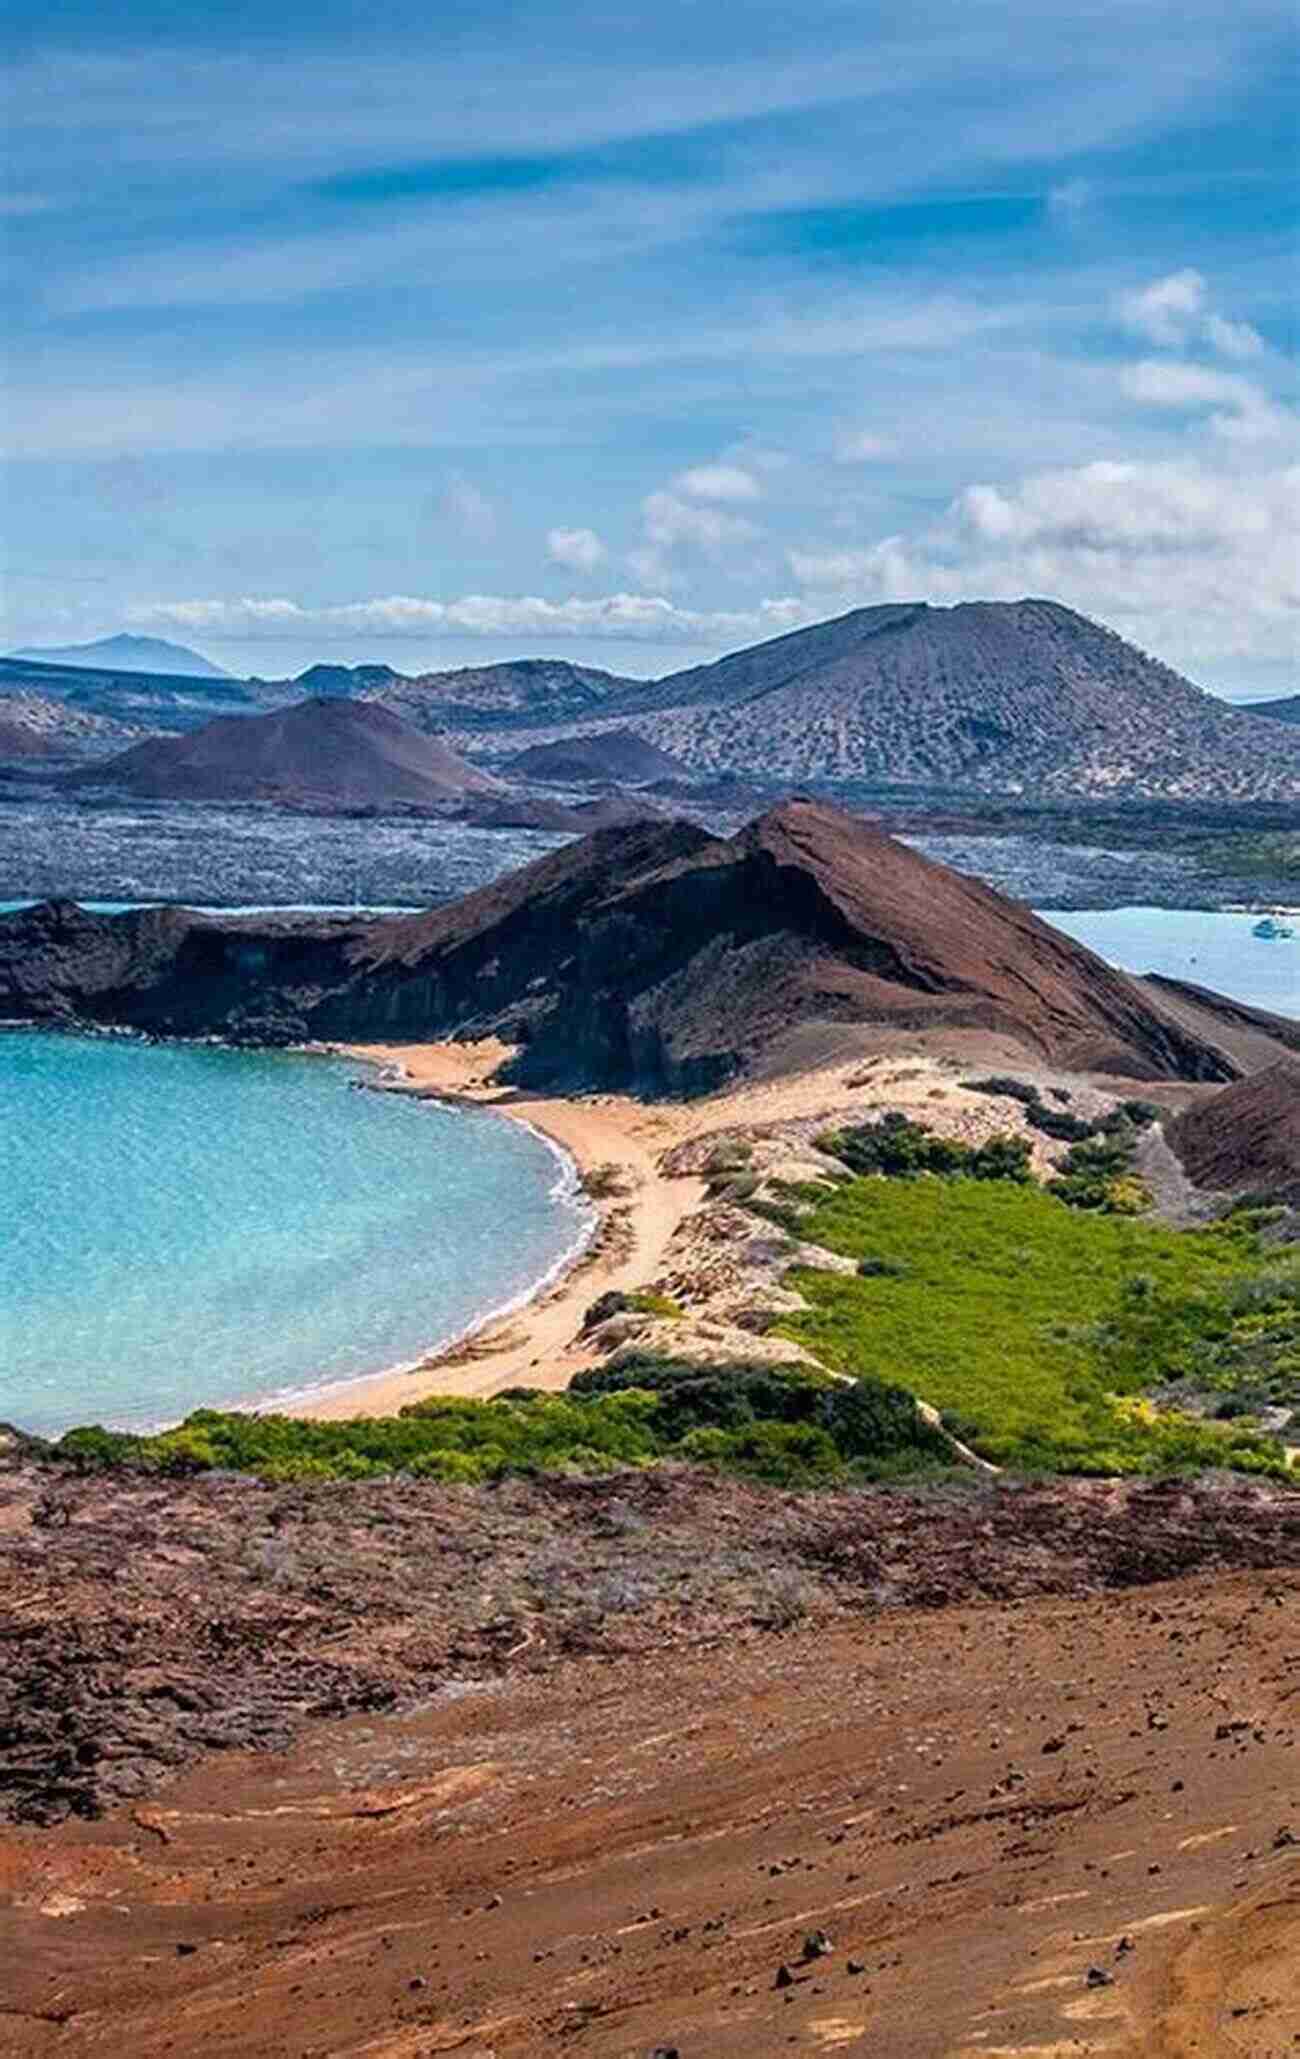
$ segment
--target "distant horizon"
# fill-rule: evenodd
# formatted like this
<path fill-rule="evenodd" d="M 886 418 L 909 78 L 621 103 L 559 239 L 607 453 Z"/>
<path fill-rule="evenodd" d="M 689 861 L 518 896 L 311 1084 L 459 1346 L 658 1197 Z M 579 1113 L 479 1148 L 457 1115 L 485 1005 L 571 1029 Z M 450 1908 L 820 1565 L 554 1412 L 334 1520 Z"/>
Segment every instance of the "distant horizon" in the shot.
<path fill-rule="evenodd" d="M 234 680 L 292 681 L 319 664 L 353 670 L 366 665 L 386 665 L 408 677 L 531 661 L 572 663 L 636 681 L 651 681 L 712 662 L 750 645 L 741 643 L 698 646 L 582 644 L 580 652 L 570 640 L 445 639 L 439 644 L 394 638 L 359 647 L 351 639 L 322 644 L 299 644 L 292 640 L 267 637 L 245 643 L 157 636 L 119 625 L 81 640 L 83 649 L 124 636 L 136 641 L 165 642 L 222 667 Z M 1276 669 L 1286 677 L 1257 679 L 1232 686 L 1187 674 L 1194 684 L 1229 704 L 1288 698 L 1300 690 L 1296 668 L 1283 660 Z M 10 661 L 39 660 L 35 647 L 26 644 L 22 651 L 7 649 L 1 654 Z M 770 637 L 752 639 L 766 642 L 788 632 L 775 629 Z M 963 604 L 963 600 L 929 604 L 947 607 Z M 1159 649 L 1149 655 L 1167 663 Z M 985 597 L 972 595 L 963 599 L 973 603 Z M 269 662 L 272 651 L 279 654 L 279 663 Z M 51 649 L 70 649 L 70 645 L 50 645 Z"/>
<path fill-rule="evenodd" d="M 568 0 L 432 11 L 398 0 L 371 14 L 289 0 L 275 9 L 14 0 L 5 192 L 9 531 L 4 646 L 74 645 L 117 625 L 209 648 L 241 675 L 298 670 L 321 651 L 438 667 L 548 652 L 648 678 L 858 605 L 1049 592 L 1227 698 L 1284 692 L 1300 655 L 1293 540 L 1300 531 L 1300 373 L 1295 360 L 1295 11 L 1281 0 L 968 1 L 967 6 L 675 0 L 595 18 Z"/>

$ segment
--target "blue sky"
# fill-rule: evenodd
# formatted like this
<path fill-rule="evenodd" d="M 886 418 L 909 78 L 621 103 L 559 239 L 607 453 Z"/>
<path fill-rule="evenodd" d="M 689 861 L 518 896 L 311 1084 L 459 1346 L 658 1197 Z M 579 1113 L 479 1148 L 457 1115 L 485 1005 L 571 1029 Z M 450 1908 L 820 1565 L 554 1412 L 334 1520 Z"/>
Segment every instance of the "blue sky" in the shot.
<path fill-rule="evenodd" d="M 1295 683 L 1299 450 L 1294 403 L 1296 131 L 1294 10 L 1271 0 L 1079 0 L 879 6 L 833 0 L 510 6 L 82 4 L 16 3 L 4 32 L 9 71 L 3 214 L 10 288 L 6 393 L 7 643 L 72 641 L 122 627 L 181 637 L 238 669 L 283 674 L 319 656 L 421 667 L 541 652 L 652 674 L 859 603 L 1048 593 L 1101 617 L 1220 692 L 1274 691 Z"/>

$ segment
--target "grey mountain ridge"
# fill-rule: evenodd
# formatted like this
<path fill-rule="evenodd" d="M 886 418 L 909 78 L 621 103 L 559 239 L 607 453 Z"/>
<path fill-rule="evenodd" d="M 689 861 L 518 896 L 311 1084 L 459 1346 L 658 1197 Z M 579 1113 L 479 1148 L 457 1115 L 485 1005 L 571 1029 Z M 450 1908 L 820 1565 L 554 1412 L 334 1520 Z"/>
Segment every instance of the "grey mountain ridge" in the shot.
<path fill-rule="evenodd" d="M 57 647 L 26 647 L 7 654 L 14 658 L 52 664 L 225 680 L 233 675 L 194 650 L 163 639 L 120 633 L 80 645 Z"/>

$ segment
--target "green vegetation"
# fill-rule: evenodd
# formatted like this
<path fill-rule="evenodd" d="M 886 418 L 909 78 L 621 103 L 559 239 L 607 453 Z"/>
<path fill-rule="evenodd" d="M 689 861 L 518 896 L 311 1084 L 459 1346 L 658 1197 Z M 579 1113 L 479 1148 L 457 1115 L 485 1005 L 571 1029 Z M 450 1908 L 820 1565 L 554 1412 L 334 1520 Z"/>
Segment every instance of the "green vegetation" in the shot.
<path fill-rule="evenodd" d="M 1054 1140 L 1076 1143 L 1103 1136 L 1123 1136 L 1135 1143 L 1135 1132 L 1155 1122 L 1160 1112 L 1157 1106 L 1144 1100 L 1128 1099 L 1104 1116 L 1090 1120 L 1045 1102 L 1038 1087 L 1009 1076 L 995 1076 L 966 1083 L 969 1091 L 1017 1101 L 1022 1107 L 1029 1125 Z"/>
<path fill-rule="evenodd" d="M 1065 1208 L 1054 1194 L 1021 1182 L 942 1178 L 858 1180 L 821 1195 L 800 1226 L 804 1237 L 859 1260 L 857 1277 L 798 1268 L 791 1277 L 811 1306 L 779 1326 L 831 1368 L 903 1383 L 942 1411 L 949 1427 L 993 1461 L 1026 1469 L 1097 1473 L 1146 1472 L 1217 1465 L 1281 1474 L 1286 1464 L 1279 1446 L 1244 1429 L 1214 1425 L 1184 1411 L 1159 1412 L 1143 1396 L 1162 1388 L 1200 1399 L 1200 1384 L 1224 1393 L 1294 1382 L 1300 1254 L 1264 1256 L 1256 1219 L 1238 1214 L 1204 1231 L 1175 1231 L 1112 1214 Z"/>
<path fill-rule="evenodd" d="M 1030 1148 L 1025 1139 L 1000 1133 L 976 1148 L 935 1134 L 897 1112 L 874 1123 L 822 1134 L 817 1145 L 858 1175 L 878 1174 L 892 1178 L 911 1178 L 923 1173 L 1033 1184 Z M 1140 1130 L 1156 1113 L 1147 1103 L 1133 1101 L 1090 1123 L 1070 1116 L 1060 1118 L 1078 1138 L 1064 1161 L 1061 1176 L 1050 1183 L 1050 1191 L 1070 1206 L 1125 1215 L 1142 1214 L 1151 1204 L 1150 1192 L 1132 1170 Z M 979 1091 L 1009 1093 L 1022 1102 L 1038 1093 L 1016 1081 L 998 1079 L 979 1083 Z M 1041 1128 L 1056 1136 L 1057 1113 L 1037 1103 Z M 767 1206 L 761 1212 L 788 1225 L 791 1219 Z M 811 1187 L 798 1195 L 805 1204 L 815 1192 Z M 802 1231 L 807 1226 L 795 1210 Z"/>
<path fill-rule="evenodd" d="M 1071 1147 L 1063 1162 L 1059 1176 L 1050 1182 L 1048 1191 L 1073 1208 L 1130 1216 L 1143 1214 L 1151 1205 L 1151 1194 L 1143 1181 L 1132 1171 L 1136 1136 L 1130 1129 L 1113 1126 L 1110 1130 L 1092 1135 Z"/>
<path fill-rule="evenodd" d="M 817 1139 L 818 1148 L 839 1159 L 854 1175 L 879 1174 L 894 1178 L 910 1178 L 923 1173 L 955 1175 L 981 1180 L 1025 1182 L 1032 1180 L 1029 1146 L 1023 1138 L 1000 1134 L 977 1148 L 934 1134 L 899 1113 L 889 1113 L 876 1122 L 825 1133 Z"/>
<path fill-rule="evenodd" d="M 87 1468 L 122 1465 L 175 1474 L 226 1468 L 272 1480 L 357 1480 L 398 1474 L 471 1484 L 516 1472 L 566 1469 L 587 1472 L 672 1459 L 708 1464 L 789 1486 L 885 1477 L 943 1465 L 951 1457 L 945 1440 L 920 1418 L 909 1394 L 876 1381 L 846 1382 L 815 1372 L 748 1362 L 691 1363 L 647 1356 L 580 1376 L 568 1394 L 521 1390 L 490 1400 L 429 1399 L 412 1405 L 394 1417 L 325 1421 L 202 1410 L 172 1432 L 137 1437 L 92 1427 L 69 1431 L 52 1450 L 55 1459 Z"/>

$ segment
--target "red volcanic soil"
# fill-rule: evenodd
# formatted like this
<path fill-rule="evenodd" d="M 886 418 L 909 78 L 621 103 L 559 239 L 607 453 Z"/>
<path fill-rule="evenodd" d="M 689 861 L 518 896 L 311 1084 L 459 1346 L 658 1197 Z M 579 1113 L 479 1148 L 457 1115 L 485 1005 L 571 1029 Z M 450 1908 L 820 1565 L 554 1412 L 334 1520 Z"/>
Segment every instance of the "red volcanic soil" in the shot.
<path fill-rule="evenodd" d="M 1300 1059 L 1286 1059 L 1207 1098 L 1168 1126 L 1167 1137 L 1192 1179 L 1202 1188 L 1222 1192 L 1257 1191 L 1300 1203 Z"/>
<path fill-rule="evenodd" d="M 916 2059 L 1030 2052 L 1275 2059 L 1300 2038 L 1300 1790 L 1296 1693 L 1300 1627 L 1300 1498 L 1240 1482 L 1123 1487 L 1103 1482 L 797 1497 L 681 1471 L 459 1491 L 416 1483 L 279 1489 L 233 1480 L 80 1479 L 20 1465 L 0 1482 L 0 1589 L 6 1644 L 1 1763 L 26 1771 L 17 1806 L 81 1794 L 101 1815 L 0 1831 L 0 2052 L 16 2059 L 163 2059 L 585 2055 L 593 2059 L 740 2059 L 842 2049 Z"/>
<path fill-rule="evenodd" d="M 73 778 L 78 782 L 108 783 L 144 797 L 221 802 L 264 799 L 300 806 L 366 807 L 439 805 L 467 793 L 497 793 L 499 783 L 473 768 L 444 745 L 424 735 L 382 705 L 325 695 L 264 716 L 220 717 L 187 736 L 151 738 Z"/>

